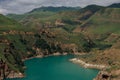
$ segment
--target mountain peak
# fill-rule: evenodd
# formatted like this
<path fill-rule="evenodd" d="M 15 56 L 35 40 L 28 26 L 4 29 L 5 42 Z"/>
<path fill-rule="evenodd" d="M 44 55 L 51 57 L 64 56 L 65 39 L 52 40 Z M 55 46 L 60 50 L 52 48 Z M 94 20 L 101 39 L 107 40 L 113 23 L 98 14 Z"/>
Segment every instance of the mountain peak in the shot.
<path fill-rule="evenodd" d="M 115 3 L 113 4 L 112 4 L 109 6 L 107 7 L 116 8 L 120 8 L 120 3 Z"/>
<path fill-rule="evenodd" d="M 41 11 L 49 11 L 53 12 L 66 11 L 73 10 L 82 9 L 79 7 L 67 7 L 63 6 L 59 7 L 47 6 L 49 7 L 41 6 L 43 7 L 33 9 L 33 10 L 29 13 L 34 12 L 38 11 L 36 12 Z"/>
<path fill-rule="evenodd" d="M 101 9 L 101 8 L 105 8 L 102 6 L 101 6 L 93 4 L 94 5 L 89 5 L 81 9 L 81 11 L 84 11 L 82 12 L 87 11 L 89 10 L 93 12 L 93 13 Z"/>

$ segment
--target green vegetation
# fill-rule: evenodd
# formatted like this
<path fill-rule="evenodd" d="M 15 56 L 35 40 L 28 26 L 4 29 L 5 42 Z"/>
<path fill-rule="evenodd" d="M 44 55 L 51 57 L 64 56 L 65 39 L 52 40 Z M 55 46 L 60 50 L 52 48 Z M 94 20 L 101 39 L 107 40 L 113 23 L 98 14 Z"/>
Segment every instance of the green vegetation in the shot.
<path fill-rule="evenodd" d="M 7 29 L 10 29 L 8 30 L 12 29 L 16 29 L 17 27 L 17 29 L 21 27 L 21 25 L 17 22 L 16 21 L 3 16 L 3 15 L 0 14 L 0 29 L 1 27 L 0 31 Z"/>
<path fill-rule="evenodd" d="M 87 31 L 85 32 L 90 33 L 100 34 L 111 33 L 119 33 L 120 31 L 120 26 L 119 28 L 120 23 L 120 19 L 119 21 L 120 15 L 120 9 L 116 8 L 106 8 L 108 9 L 103 9 L 99 11 L 89 19 L 85 22 L 87 23 L 82 24 L 82 27 L 87 29 Z"/>
<path fill-rule="evenodd" d="M 90 5 L 86 7 L 81 9 L 77 8 L 61 7 L 54 8 L 56 7 L 44 7 L 35 9 L 30 12 L 24 14 L 18 15 L 12 14 L 6 15 L 10 17 L 11 18 L 8 18 L 2 15 L 0 15 L 0 59 L 4 60 L 8 66 L 10 71 L 24 72 L 24 65 L 22 61 L 24 59 L 34 57 L 38 55 L 49 55 L 57 52 L 64 53 L 64 52 L 71 53 L 77 53 L 75 52 L 84 53 L 89 53 L 87 54 L 82 56 L 78 56 L 78 57 L 86 60 L 87 62 L 105 64 L 113 66 L 111 70 L 114 68 L 118 69 L 119 63 L 116 62 L 119 61 L 118 55 L 119 57 L 120 55 L 116 53 L 119 52 L 120 48 L 120 41 L 119 43 L 120 37 L 120 26 L 119 28 L 120 22 L 120 9 L 118 8 L 107 8 L 95 5 Z"/>

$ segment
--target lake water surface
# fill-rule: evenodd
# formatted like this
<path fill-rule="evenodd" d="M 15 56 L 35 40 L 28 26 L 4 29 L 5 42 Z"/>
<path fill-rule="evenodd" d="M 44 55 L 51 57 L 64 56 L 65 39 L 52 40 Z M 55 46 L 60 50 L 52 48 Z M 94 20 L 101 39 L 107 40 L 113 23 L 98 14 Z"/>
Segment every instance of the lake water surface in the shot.
<path fill-rule="evenodd" d="M 27 77 L 20 79 L 8 79 L 11 80 L 93 80 L 94 77 L 98 74 L 98 70 L 92 69 L 86 69 L 77 64 L 73 64 L 72 62 L 69 62 L 69 59 L 73 57 L 72 55 L 68 55 L 66 56 L 53 56 L 42 58 L 36 58 L 25 61 L 25 63 L 27 67 L 26 72 L 25 70 L 26 76 Z"/>

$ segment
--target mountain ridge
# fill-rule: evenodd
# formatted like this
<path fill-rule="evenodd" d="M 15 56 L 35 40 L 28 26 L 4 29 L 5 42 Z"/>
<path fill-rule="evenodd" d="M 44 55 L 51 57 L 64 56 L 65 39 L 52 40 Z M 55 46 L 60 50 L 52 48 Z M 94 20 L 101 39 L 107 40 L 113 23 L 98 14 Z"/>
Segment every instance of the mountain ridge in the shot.
<path fill-rule="evenodd" d="M 37 11 L 46 11 L 57 12 L 64 11 L 68 11 L 71 10 L 69 11 L 74 10 L 78 10 L 82 8 L 78 7 L 64 7 L 66 6 L 56 7 L 51 6 L 45 7 L 44 6 L 42 7 L 33 9 L 32 11 L 28 12 L 29 13 Z"/>
<path fill-rule="evenodd" d="M 107 7 L 114 8 L 120 8 L 120 3 L 115 3 L 110 5 Z"/>

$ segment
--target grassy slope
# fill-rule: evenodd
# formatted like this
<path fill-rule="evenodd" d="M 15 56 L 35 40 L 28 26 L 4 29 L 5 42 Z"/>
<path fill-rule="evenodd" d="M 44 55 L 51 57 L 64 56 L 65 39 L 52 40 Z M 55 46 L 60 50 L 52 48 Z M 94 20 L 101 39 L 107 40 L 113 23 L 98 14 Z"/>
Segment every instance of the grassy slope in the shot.
<path fill-rule="evenodd" d="M 8 30 L 12 29 L 21 28 L 21 25 L 17 22 L 16 21 L 3 16 L 3 15 L 0 14 L 0 30 L 3 30 L 8 29 Z"/>
<path fill-rule="evenodd" d="M 15 16 L 17 15 L 9 16 L 17 20 L 19 18 L 17 17 L 23 16 L 24 16 L 24 17 L 18 20 L 20 22 L 26 26 L 29 26 L 31 28 L 38 28 L 39 30 L 40 27 L 44 27 L 46 25 L 50 25 L 52 27 L 56 27 L 55 23 L 57 19 L 58 20 L 62 20 L 60 21 L 66 25 L 64 26 L 66 30 L 67 29 L 69 31 L 73 30 L 73 29 L 80 24 L 77 23 L 81 23 L 76 21 L 75 22 L 76 18 L 80 15 L 80 12 L 76 11 L 70 11 L 58 12 L 60 13 L 57 12 L 43 11 L 39 12 L 36 12 L 28 13 L 21 15 L 19 15 Z M 78 24 L 75 24 L 76 23 Z"/>
<path fill-rule="evenodd" d="M 0 33 L 5 31 L 16 30 L 28 31 L 32 29 L 30 28 L 28 28 L 24 26 L 20 23 L 14 20 L 4 16 L 0 14 Z"/>
<path fill-rule="evenodd" d="M 116 33 L 120 34 L 120 26 L 119 28 L 120 22 L 120 9 L 118 8 L 107 8 L 103 9 L 95 13 L 95 15 L 94 15 L 83 24 L 80 26 L 85 29 L 85 32 L 89 34 L 90 33 L 98 34 L 111 33 Z M 77 27 L 76 32 L 78 29 Z"/>
<path fill-rule="evenodd" d="M 52 27 L 56 27 L 55 23 L 57 19 L 58 20 L 59 20 L 66 25 L 62 26 L 63 28 L 64 29 L 70 32 L 72 32 L 73 29 L 81 24 L 86 20 L 98 10 L 102 8 L 103 7 L 95 5 L 91 5 L 89 6 L 88 6 L 80 10 L 80 8 L 75 8 L 77 7 L 73 8 L 59 7 L 56 8 L 52 7 L 43 7 L 32 10 L 32 11 L 21 15 L 9 14 L 8 17 L 12 18 L 22 23 L 26 26 L 28 26 L 33 28 L 37 27 L 36 28 L 42 27 L 49 24 Z"/>

